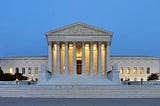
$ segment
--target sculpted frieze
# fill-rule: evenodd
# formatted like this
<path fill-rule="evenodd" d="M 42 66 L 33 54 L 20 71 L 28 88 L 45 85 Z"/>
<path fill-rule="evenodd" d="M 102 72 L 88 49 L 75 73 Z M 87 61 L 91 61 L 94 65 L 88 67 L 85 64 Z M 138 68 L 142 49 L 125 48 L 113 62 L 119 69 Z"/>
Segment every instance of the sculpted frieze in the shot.
<path fill-rule="evenodd" d="M 95 29 L 87 27 L 80 25 L 75 25 L 77 26 L 73 26 L 69 28 L 68 28 L 55 32 L 52 33 L 56 34 L 105 34 L 105 32 L 99 31 Z"/>

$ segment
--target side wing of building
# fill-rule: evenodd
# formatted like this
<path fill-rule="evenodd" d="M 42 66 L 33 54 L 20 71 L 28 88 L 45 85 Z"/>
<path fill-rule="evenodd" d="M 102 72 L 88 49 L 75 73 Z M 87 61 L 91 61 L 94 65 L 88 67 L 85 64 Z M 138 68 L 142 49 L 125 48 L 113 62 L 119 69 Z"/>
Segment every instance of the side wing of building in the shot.
<path fill-rule="evenodd" d="M 4 73 L 8 73 L 15 74 L 16 72 L 23 73 L 23 75 L 27 76 L 28 77 L 30 78 L 28 79 L 33 79 L 31 78 L 35 79 L 38 78 L 39 71 L 41 70 L 41 65 L 43 64 L 47 65 L 48 59 L 48 57 L 46 56 L 30 56 L 28 57 L 8 57 L 0 58 L 0 66 L 4 72 Z"/>
<path fill-rule="evenodd" d="M 160 73 L 160 58 L 154 57 L 146 57 L 138 56 L 140 57 L 130 56 L 131 57 L 125 56 L 111 56 L 111 65 L 117 64 L 118 66 L 119 76 L 121 81 L 127 80 L 134 81 L 142 81 L 140 80 L 146 81 L 148 76 L 152 73 Z M 10 57 L 0 58 L 0 66 L 4 72 L 4 73 L 8 73 L 15 74 L 15 72 L 23 73 L 24 75 L 29 77 L 30 79 L 33 78 L 35 79 L 38 78 L 39 71 L 41 70 L 41 65 L 44 64 L 47 66 L 48 58 L 47 56 L 36 56 L 34 57 Z"/>
<path fill-rule="evenodd" d="M 111 59 L 111 65 L 116 64 L 118 65 L 118 69 L 120 73 L 119 76 L 121 81 L 127 80 L 132 81 L 147 81 L 147 77 L 152 73 L 160 73 L 160 58 L 154 57 L 150 57 L 138 56 L 134 57 L 136 56 L 112 56 Z"/>

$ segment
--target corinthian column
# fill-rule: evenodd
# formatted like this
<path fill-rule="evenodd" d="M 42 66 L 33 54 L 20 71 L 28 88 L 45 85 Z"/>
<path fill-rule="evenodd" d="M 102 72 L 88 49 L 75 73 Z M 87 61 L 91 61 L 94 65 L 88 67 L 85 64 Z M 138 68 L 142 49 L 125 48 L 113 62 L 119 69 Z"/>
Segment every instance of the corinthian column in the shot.
<path fill-rule="evenodd" d="M 85 42 L 82 42 L 82 74 L 85 74 L 85 56 L 86 58 L 85 53 Z"/>
<path fill-rule="evenodd" d="M 101 75 L 102 73 L 102 53 L 101 44 L 103 43 L 99 42 L 98 43 L 98 75 Z"/>
<path fill-rule="evenodd" d="M 110 71 L 110 45 L 108 41 L 106 44 L 106 70 L 107 72 Z"/>
<path fill-rule="evenodd" d="M 56 66 L 57 64 L 56 70 L 56 74 L 59 75 L 60 75 L 60 42 L 57 42 L 57 59 L 56 64 L 57 62 Z"/>
<path fill-rule="evenodd" d="M 65 42 L 65 75 L 69 74 L 68 73 L 68 42 Z"/>
<path fill-rule="evenodd" d="M 76 75 L 77 74 L 76 69 L 77 67 L 76 64 L 77 66 L 76 61 L 76 42 L 73 42 L 73 74 Z"/>
<path fill-rule="evenodd" d="M 53 63 L 52 65 L 53 60 L 51 59 L 53 59 L 52 56 L 53 56 L 52 49 L 52 42 L 49 42 L 48 47 L 48 71 L 52 72 L 52 67 Z"/>
<path fill-rule="evenodd" d="M 93 75 L 94 75 L 93 66 L 93 62 L 94 64 L 93 59 L 93 42 L 90 42 L 90 74 Z"/>

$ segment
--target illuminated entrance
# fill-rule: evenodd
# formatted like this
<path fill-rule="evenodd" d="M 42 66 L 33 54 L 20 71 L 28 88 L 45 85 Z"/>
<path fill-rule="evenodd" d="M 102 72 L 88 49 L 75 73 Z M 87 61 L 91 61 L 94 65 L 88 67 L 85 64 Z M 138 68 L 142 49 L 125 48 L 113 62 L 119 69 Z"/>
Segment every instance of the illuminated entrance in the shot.
<path fill-rule="evenodd" d="M 95 28 L 95 27 L 83 24 L 84 23 L 77 23 L 75 24 L 70 26 L 63 29 L 52 31 L 47 32 L 46 37 L 47 35 L 48 45 L 48 71 L 49 71 L 54 75 L 63 75 L 67 76 L 72 75 L 76 76 L 77 75 L 88 75 L 92 76 L 97 75 L 106 75 L 108 70 L 109 72 L 110 70 L 110 40 L 112 36 L 112 33 L 110 32 Z"/>
<path fill-rule="evenodd" d="M 82 60 L 77 60 L 77 73 L 78 75 L 82 74 Z"/>

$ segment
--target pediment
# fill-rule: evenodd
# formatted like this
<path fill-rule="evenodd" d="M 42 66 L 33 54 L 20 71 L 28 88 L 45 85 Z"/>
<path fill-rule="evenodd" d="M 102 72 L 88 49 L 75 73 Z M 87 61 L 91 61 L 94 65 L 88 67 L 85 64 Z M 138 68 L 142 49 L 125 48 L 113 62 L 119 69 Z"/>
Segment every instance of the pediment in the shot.
<path fill-rule="evenodd" d="M 52 36 L 57 35 L 83 35 L 81 34 L 86 35 L 84 34 L 88 35 L 90 34 L 93 35 L 112 35 L 112 32 L 101 29 L 87 24 L 81 23 L 77 23 L 73 24 L 60 28 L 53 30 L 50 31 L 45 34 L 48 35 L 54 35 Z"/>

